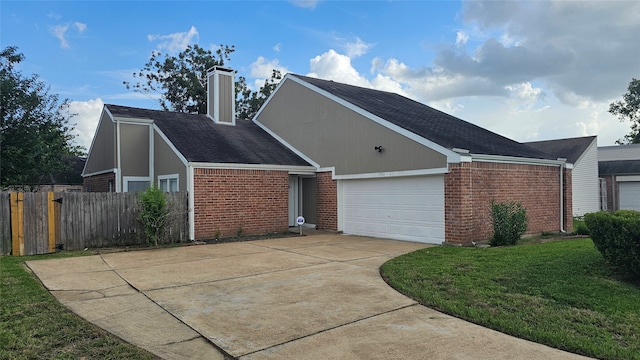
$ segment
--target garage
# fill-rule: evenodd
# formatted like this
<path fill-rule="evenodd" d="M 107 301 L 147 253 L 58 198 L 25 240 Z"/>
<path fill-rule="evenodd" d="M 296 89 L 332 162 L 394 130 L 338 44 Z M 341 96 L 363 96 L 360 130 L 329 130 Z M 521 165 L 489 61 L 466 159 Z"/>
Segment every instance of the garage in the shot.
<path fill-rule="evenodd" d="M 445 238 L 444 195 L 444 175 L 439 175 L 409 177 L 341 180 L 340 200 L 340 215 L 343 233 L 349 234 L 369 236 L 436 244 L 441 244 Z"/>
<path fill-rule="evenodd" d="M 620 209 L 633 210 L 640 211 L 640 182 L 634 182 L 619 182 L 619 189 Z"/>

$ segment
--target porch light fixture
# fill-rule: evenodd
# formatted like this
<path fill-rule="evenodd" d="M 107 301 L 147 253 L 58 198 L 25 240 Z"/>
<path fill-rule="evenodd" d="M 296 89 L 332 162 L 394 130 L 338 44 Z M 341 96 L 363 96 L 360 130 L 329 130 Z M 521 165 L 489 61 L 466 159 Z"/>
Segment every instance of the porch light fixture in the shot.
<path fill-rule="evenodd" d="M 384 149 L 382 145 L 378 145 L 374 147 L 374 151 L 375 150 L 381 153 L 382 151 L 383 153 Z"/>

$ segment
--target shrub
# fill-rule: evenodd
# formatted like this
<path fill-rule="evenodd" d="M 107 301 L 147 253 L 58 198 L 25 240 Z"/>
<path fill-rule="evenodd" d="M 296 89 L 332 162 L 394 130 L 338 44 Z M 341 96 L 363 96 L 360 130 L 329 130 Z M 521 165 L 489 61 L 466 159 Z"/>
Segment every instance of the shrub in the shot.
<path fill-rule="evenodd" d="M 152 239 L 157 247 L 159 238 L 162 236 L 165 226 L 167 223 L 169 215 L 166 196 L 155 184 L 143 192 L 138 195 L 139 209 L 138 220 L 143 224 L 145 233 L 150 241 Z"/>
<path fill-rule="evenodd" d="M 574 217 L 573 220 L 573 233 L 576 235 L 590 235 L 589 230 L 585 223 L 584 218 L 585 217 Z"/>
<path fill-rule="evenodd" d="M 613 213 L 602 211 L 585 215 L 585 222 L 590 232 L 593 241 L 596 248 L 602 255 L 608 263 L 635 278 L 640 278 L 640 212 L 629 210 L 620 210 Z"/>
<path fill-rule="evenodd" d="M 492 246 L 515 245 L 526 231 L 528 226 L 528 218 L 526 214 L 526 210 L 520 203 L 512 201 L 507 203 L 497 203 L 491 200 L 491 212 L 493 227 L 493 236 L 489 243 Z"/>

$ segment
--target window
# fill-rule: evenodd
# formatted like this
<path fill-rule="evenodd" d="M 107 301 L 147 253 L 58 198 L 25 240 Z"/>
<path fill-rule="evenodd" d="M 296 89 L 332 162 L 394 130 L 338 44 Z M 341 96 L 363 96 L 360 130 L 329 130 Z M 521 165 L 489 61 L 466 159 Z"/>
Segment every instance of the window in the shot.
<path fill-rule="evenodd" d="M 158 176 L 158 185 L 160 190 L 164 192 L 175 192 L 179 191 L 178 174 L 172 174 L 174 175 L 170 175 Z"/>
<path fill-rule="evenodd" d="M 151 183 L 150 179 L 145 177 L 134 177 L 124 176 L 123 179 L 124 188 L 123 191 L 126 192 L 141 192 L 146 191 L 149 187 Z"/>

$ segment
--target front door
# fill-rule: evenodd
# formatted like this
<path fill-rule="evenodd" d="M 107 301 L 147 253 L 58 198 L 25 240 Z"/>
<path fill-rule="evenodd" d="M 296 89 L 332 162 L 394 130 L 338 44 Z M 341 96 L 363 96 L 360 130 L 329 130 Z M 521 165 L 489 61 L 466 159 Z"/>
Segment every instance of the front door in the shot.
<path fill-rule="evenodd" d="M 300 193 L 300 178 L 294 174 L 289 177 L 289 227 L 293 227 L 297 225 L 296 220 L 300 213 L 301 194 Z"/>

